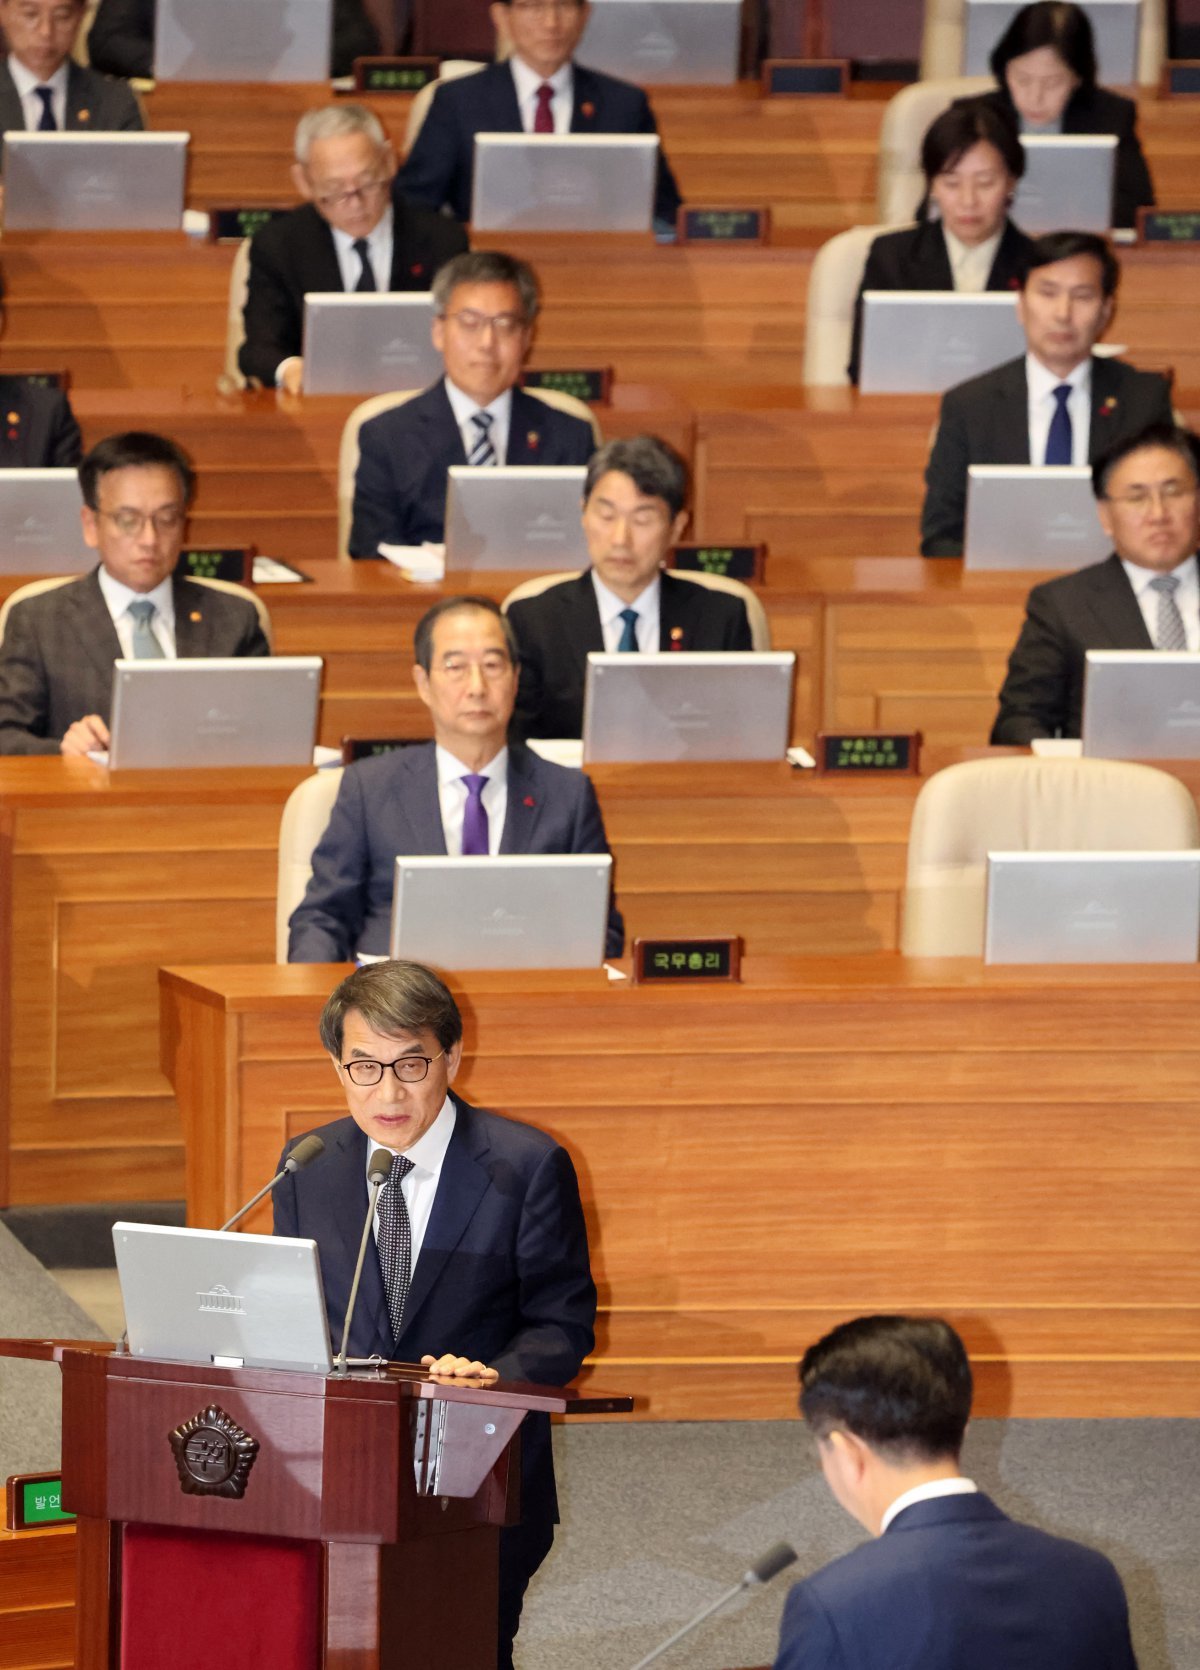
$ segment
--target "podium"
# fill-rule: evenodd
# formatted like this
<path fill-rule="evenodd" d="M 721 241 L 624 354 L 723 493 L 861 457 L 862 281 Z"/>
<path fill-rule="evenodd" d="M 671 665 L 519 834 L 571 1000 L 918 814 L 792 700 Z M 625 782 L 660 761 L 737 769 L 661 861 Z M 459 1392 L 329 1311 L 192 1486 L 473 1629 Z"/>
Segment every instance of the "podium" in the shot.
<path fill-rule="evenodd" d="M 405 1670 L 441 1661 L 461 1670 L 495 1670 L 499 1530 L 519 1517 L 519 1426 L 526 1412 L 613 1413 L 630 1409 L 633 1400 L 511 1382 L 478 1385 L 437 1381 L 408 1365 L 386 1364 L 342 1376 L 220 1367 L 132 1357 L 107 1343 L 0 1339 L 0 1355 L 61 1364 L 63 1506 L 78 1516 L 77 1670 Z"/>

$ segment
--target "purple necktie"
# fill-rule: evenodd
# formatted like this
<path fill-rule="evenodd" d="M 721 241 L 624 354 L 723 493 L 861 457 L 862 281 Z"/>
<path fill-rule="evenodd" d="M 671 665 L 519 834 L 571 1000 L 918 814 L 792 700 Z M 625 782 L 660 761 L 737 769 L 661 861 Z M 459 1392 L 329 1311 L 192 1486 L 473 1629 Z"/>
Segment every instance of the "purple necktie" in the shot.
<path fill-rule="evenodd" d="M 482 801 L 482 789 L 489 779 L 485 776 L 471 772 L 460 779 L 466 786 L 468 795 L 464 811 L 462 843 L 462 856 L 487 856 L 489 852 L 489 836 L 488 815 Z"/>

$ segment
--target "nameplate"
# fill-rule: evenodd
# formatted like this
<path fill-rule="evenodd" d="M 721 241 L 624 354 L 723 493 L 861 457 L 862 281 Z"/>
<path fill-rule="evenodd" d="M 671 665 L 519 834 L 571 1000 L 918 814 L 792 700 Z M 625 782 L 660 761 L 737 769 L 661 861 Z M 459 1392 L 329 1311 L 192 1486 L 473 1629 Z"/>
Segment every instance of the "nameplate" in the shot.
<path fill-rule="evenodd" d="M 918 772 L 921 735 L 917 733 L 856 732 L 831 734 L 822 733 L 817 736 L 817 769 L 820 774 L 857 773 L 914 775 Z"/>
<path fill-rule="evenodd" d="M 741 939 L 736 936 L 712 936 L 704 938 L 635 939 L 633 947 L 634 981 L 640 983 L 656 981 L 705 982 L 740 982 Z"/>
<path fill-rule="evenodd" d="M 209 209 L 209 241 L 239 242 L 250 237 L 275 218 L 289 211 L 281 206 L 263 206 L 227 207 Z"/>
<path fill-rule="evenodd" d="M 769 238 L 770 214 L 766 207 L 719 208 L 684 206 L 679 209 L 677 224 L 677 243 L 710 243 L 765 244 Z"/>
<path fill-rule="evenodd" d="M 343 737 L 340 744 L 343 765 L 348 765 L 360 760 L 391 753 L 429 739 L 426 738 L 408 737 L 400 738 L 377 738 Z"/>
<path fill-rule="evenodd" d="M 722 545 L 682 544 L 673 548 L 669 566 L 679 570 L 712 574 L 747 582 L 760 582 L 763 577 L 766 549 L 764 544 Z"/>
<path fill-rule="evenodd" d="M 437 57 L 376 56 L 356 58 L 353 65 L 355 91 L 377 94 L 413 94 L 438 78 L 440 63 Z"/>
<path fill-rule="evenodd" d="M 1167 62 L 1164 68 L 1160 90 L 1163 97 L 1193 97 L 1200 96 L 1200 60 L 1179 60 Z"/>
<path fill-rule="evenodd" d="M 771 96 L 805 97 L 812 96 L 844 96 L 848 86 L 850 66 L 848 59 L 769 59 L 763 63 L 762 84 L 764 95 Z"/>
<path fill-rule="evenodd" d="M 250 584 L 252 576 L 252 565 L 255 552 L 253 547 L 190 548 L 181 551 L 177 566 L 178 573 L 196 578 L 225 580 L 241 584 Z"/>
<path fill-rule="evenodd" d="M 19 367 L 4 367 L 3 377 L 19 381 L 29 386 L 64 391 L 70 387 L 70 372 L 66 369 L 50 369 L 34 368 L 26 369 Z"/>
<path fill-rule="evenodd" d="M 1193 246 L 1200 242 L 1200 210 L 1164 210 L 1149 208 L 1140 208 L 1137 215 L 1138 242 L 1179 247 Z"/>
<path fill-rule="evenodd" d="M 36 1475 L 13 1475 L 6 1482 L 6 1528 L 11 1531 L 21 1531 L 42 1526 L 72 1522 L 77 1517 L 62 1508 L 62 1474 L 40 1474 Z"/>
<path fill-rule="evenodd" d="M 521 385 L 527 389 L 544 389 L 571 395 L 591 405 L 605 405 L 610 402 L 613 374 L 611 367 L 597 368 L 555 368 L 524 371 Z"/>

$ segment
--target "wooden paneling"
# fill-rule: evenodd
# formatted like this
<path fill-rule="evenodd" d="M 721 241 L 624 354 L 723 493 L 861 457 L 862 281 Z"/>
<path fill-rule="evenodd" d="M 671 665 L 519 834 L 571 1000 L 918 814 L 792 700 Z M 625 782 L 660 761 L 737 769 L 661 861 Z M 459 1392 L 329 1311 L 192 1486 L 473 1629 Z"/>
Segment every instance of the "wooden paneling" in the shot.
<path fill-rule="evenodd" d="M 17 1534 L 0 1528 L 0 1670 L 71 1670 L 74 1660 L 75 1534 L 73 1525 L 30 1529 Z"/>

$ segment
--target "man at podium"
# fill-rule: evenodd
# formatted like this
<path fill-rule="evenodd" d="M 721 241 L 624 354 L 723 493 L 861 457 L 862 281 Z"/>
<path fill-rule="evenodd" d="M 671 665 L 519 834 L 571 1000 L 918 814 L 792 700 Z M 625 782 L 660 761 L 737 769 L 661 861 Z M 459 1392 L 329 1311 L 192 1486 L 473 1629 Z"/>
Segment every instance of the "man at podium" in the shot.
<path fill-rule="evenodd" d="M 381 1190 L 349 1342 L 350 1354 L 419 1363 L 439 1375 L 561 1384 L 573 1380 L 593 1346 L 596 1299 L 577 1180 L 570 1156 L 553 1138 L 534 1128 L 473 1107 L 450 1089 L 461 1065 L 463 1025 L 455 999 L 435 973 L 413 962 L 391 961 L 365 966 L 343 980 L 326 1002 L 319 1032 L 346 1098 L 349 1115 L 319 1129 L 326 1149 L 319 1163 L 282 1179 L 273 1196 L 275 1233 L 316 1239 L 334 1349 L 341 1341 L 360 1231 L 368 1206 L 367 1166 L 374 1149 L 383 1148 L 393 1155 L 391 1175 Z M 500 1533 L 498 1667 L 509 1670 L 525 1587 L 549 1551 L 558 1514 L 548 1416 L 532 1414 L 522 1424 L 521 1521 Z"/>

